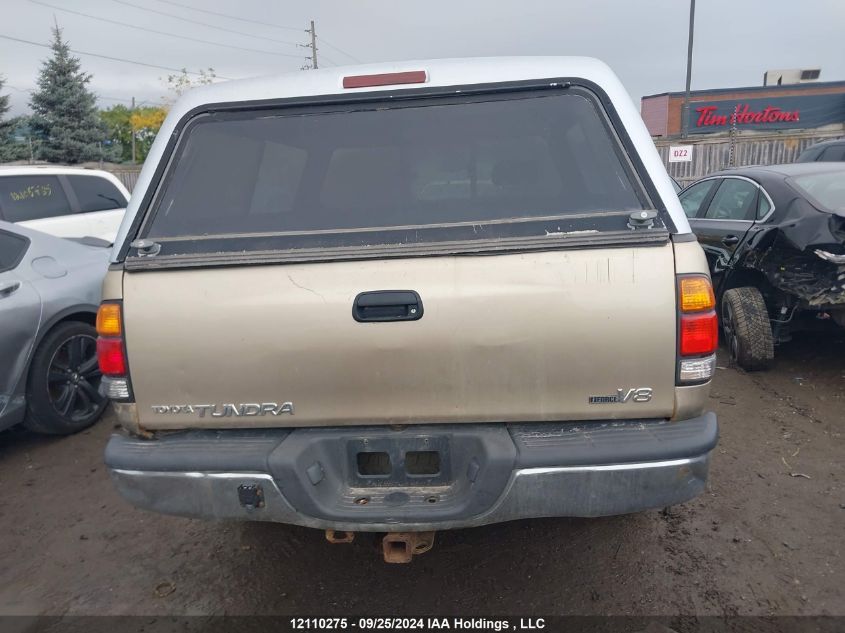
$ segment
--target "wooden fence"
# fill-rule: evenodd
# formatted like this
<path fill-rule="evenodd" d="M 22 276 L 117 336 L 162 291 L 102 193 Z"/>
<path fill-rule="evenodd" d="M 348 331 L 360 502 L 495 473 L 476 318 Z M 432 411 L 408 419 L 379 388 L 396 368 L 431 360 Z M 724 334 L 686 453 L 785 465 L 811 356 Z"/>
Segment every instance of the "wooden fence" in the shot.
<path fill-rule="evenodd" d="M 727 135 L 702 139 L 690 138 L 685 140 L 677 139 L 656 139 L 655 144 L 670 175 L 683 186 L 716 171 L 734 166 L 767 165 L 795 162 L 799 154 L 809 146 L 821 141 L 840 137 L 845 132 L 841 129 L 822 132 L 818 131 L 786 134 L 758 134 L 738 133 L 735 143 L 733 165 L 730 156 L 731 142 Z M 692 162 L 668 163 L 669 148 L 674 145 L 693 145 Z"/>
<path fill-rule="evenodd" d="M 137 183 L 138 177 L 140 173 L 140 167 L 133 169 L 108 169 L 114 176 L 118 178 L 131 193 Z"/>
<path fill-rule="evenodd" d="M 839 137 L 845 134 L 845 128 L 836 130 L 780 134 L 755 134 L 739 133 L 736 138 L 734 149 L 734 160 L 732 166 L 730 152 L 731 142 L 727 135 L 699 139 L 694 137 L 686 140 L 676 139 L 656 139 L 655 144 L 670 175 L 683 186 L 688 184 L 713 172 L 733 166 L 764 165 L 794 162 L 802 151 L 811 145 L 821 141 Z M 107 168 L 125 185 L 130 192 L 135 188 L 141 168 Z M 669 163 L 668 158 L 670 145 L 693 145 L 692 162 Z"/>

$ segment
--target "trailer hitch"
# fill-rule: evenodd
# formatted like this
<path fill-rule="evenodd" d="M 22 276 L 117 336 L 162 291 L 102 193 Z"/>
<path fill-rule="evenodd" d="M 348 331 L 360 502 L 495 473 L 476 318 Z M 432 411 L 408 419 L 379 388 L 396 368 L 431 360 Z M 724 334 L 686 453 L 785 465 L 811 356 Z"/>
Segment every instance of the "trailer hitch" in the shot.
<path fill-rule="evenodd" d="M 433 547 L 435 535 L 434 531 L 426 532 L 392 532 L 385 535 L 382 542 L 384 559 L 386 563 L 410 563 L 414 555 L 418 555 L 427 552 Z"/>

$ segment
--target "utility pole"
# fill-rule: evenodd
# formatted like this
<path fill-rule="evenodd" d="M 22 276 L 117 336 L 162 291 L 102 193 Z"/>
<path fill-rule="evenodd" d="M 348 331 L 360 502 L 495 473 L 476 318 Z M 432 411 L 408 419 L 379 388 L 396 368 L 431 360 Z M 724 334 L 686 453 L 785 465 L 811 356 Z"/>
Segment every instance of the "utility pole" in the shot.
<path fill-rule="evenodd" d="M 687 138 L 689 130 L 689 108 L 692 62 L 693 44 L 695 5 L 695 0 L 690 0 L 690 14 L 689 23 L 688 46 L 686 77 L 686 83 L 682 114 L 682 138 Z"/>
<path fill-rule="evenodd" d="M 315 24 L 314 20 L 310 20 L 310 29 L 305 32 L 310 33 L 311 41 L 310 47 L 311 49 L 311 53 L 312 69 L 318 69 L 317 52 L 316 37 Z"/>
<path fill-rule="evenodd" d="M 134 126 L 133 127 L 131 117 L 135 112 L 135 97 L 133 96 L 131 100 L 130 128 L 131 138 L 131 155 L 132 165 L 136 164 L 136 142 Z"/>

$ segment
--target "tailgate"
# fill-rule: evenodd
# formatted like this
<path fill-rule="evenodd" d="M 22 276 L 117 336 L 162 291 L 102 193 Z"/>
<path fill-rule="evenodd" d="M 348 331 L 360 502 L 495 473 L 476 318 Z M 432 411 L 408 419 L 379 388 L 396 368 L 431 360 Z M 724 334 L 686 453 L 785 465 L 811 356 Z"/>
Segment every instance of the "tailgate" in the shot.
<path fill-rule="evenodd" d="M 674 265 L 671 244 L 653 246 L 532 252 L 486 256 L 460 256 L 131 272 L 124 274 L 124 312 L 128 360 L 141 423 L 146 428 L 343 425 L 670 417 L 674 403 L 676 328 Z M 386 290 L 415 291 L 423 304 L 419 320 L 360 322 L 353 318 L 353 303 L 359 293 Z M 626 402 L 607 402 L 607 397 L 639 388 L 654 389 L 651 399 L 629 397 Z"/>
<path fill-rule="evenodd" d="M 177 126 L 160 180 L 146 193 L 134 243 L 126 243 L 123 297 L 128 362 L 141 425 L 148 428 L 349 425 L 670 417 L 674 406 L 676 327 L 674 263 L 666 217 L 622 127 L 594 84 L 539 81 L 535 84 L 417 92 L 350 97 L 339 95 L 313 102 L 245 103 L 188 114 Z M 353 316 L 353 305 L 363 292 L 369 300 L 365 316 L 388 317 L 398 308 L 382 305 L 388 291 L 405 300 L 408 320 L 363 322 Z M 412 315 L 408 296 L 422 303 Z"/>

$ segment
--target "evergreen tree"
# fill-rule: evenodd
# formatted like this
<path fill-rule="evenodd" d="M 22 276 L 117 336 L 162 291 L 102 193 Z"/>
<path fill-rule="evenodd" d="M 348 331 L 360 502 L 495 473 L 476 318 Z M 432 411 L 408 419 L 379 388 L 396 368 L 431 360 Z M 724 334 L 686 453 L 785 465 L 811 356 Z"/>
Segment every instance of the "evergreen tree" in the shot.
<path fill-rule="evenodd" d="M 52 57 L 43 63 L 37 80 L 38 88 L 32 95 L 30 105 L 33 111 L 32 124 L 33 132 L 42 138 L 37 157 L 52 162 L 73 164 L 89 160 L 99 160 L 102 156 L 102 142 L 106 137 L 106 130 L 98 115 L 95 95 L 86 88 L 92 76 L 80 70 L 80 59 L 71 56 L 68 43 L 62 40 L 62 31 L 57 25 L 53 30 Z"/>
<path fill-rule="evenodd" d="M 0 75 L 0 163 L 17 160 L 25 157 L 26 153 L 26 147 L 20 143 L 16 143 L 13 137 L 14 131 L 21 121 L 21 117 L 10 119 L 5 119 L 6 115 L 10 109 L 9 100 L 9 95 L 2 95 L 5 79 Z"/>
<path fill-rule="evenodd" d="M 9 95 L 3 95 L 2 93 L 5 83 L 5 78 L 2 76 L 0 76 L 0 125 L 2 125 L 6 114 L 10 110 L 9 99 L 10 99 Z"/>
<path fill-rule="evenodd" d="M 7 121 L 5 117 L 10 108 L 9 102 L 10 96 L 2 94 L 5 81 L 4 77 L 0 75 L 0 163 L 11 159 L 6 155 L 9 153 L 11 141 L 11 133 L 9 121 Z"/>

